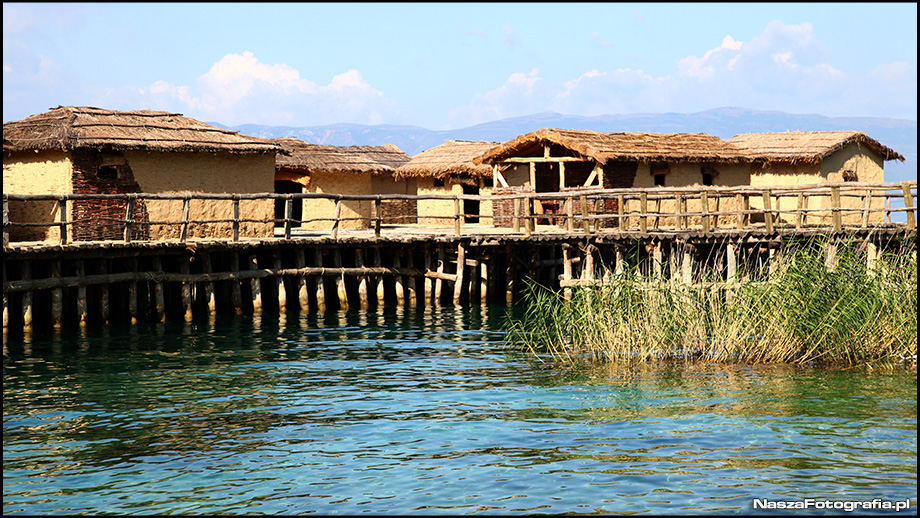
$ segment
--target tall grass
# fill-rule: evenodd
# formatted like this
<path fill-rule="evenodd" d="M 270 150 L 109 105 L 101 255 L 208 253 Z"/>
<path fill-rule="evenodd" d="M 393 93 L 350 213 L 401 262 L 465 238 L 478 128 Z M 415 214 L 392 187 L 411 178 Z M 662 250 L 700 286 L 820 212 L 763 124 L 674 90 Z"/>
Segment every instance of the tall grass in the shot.
<path fill-rule="evenodd" d="M 530 282 L 526 290 L 524 317 L 506 322 L 507 340 L 512 346 L 550 355 L 565 362 L 598 360 L 629 363 L 681 360 L 723 363 L 787 363 L 894 364 L 901 358 L 917 356 L 917 265 L 915 253 L 881 255 L 874 270 L 867 270 L 864 250 L 858 246 L 843 246 L 839 249 L 835 268 L 826 266 L 824 255 L 812 247 L 790 248 L 773 257 L 765 270 L 770 272 L 766 280 L 753 275 L 731 283 L 700 282 L 690 285 L 674 280 L 657 280 L 640 274 L 637 267 L 629 268 L 619 274 L 607 273 L 611 282 L 573 289 L 571 300 L 566 301 L 562 294 Z"/>

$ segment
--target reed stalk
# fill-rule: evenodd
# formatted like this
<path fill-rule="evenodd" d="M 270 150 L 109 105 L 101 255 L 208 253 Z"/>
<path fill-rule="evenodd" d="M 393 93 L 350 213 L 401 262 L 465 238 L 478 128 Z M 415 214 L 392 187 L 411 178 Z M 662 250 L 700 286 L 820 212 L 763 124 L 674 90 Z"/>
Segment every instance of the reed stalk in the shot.
<path fill-rule="evenodd" d="M 672 280 L 658 280 L 641 274 L 636 266 L 619 273 L 606 272 L 613 282 L 575 288 L 568 302 L 560 293 L 529 282 L 524 297 L 526 308 L 522 317 L 505 321 L 507 344 L 539 354 L 547 353 L 563 362 L 601 361 L 632 364 L 652 362 L 697 361 L 720 363 L 756 363 L 872 365 L 892 365 L 902 358 L 917 358 L 917 265 L 915 253 L 882 254 L 873 271 L 867 270 L 864 250 L 852 242 L 849 246 L 839 245 L 836 267 L 827 267 L 821 254 L 803 247 L 791 247 L 774 256 L 761 272 L 730 284 L 686 284 Z"/>

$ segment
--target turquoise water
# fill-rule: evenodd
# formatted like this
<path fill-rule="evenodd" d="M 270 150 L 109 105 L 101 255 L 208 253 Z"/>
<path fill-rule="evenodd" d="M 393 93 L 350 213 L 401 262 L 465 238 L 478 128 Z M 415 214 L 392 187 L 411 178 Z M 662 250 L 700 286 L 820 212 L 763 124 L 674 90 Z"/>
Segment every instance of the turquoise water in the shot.
<path fill-rule="evenodd" d="M 559 513 L 752 514 L 753 499 L 910 500 L 911 510 L 897 514 L 917 514 L 917 374 L 776 367 L 704 367 L 669 369 L 569 371 L 502 348 L 501 324 L 505 307 L 444 308 L 381 312 L 219 318 L 215 321 L 11 336 L 4 339 L 3 514 L 362 514 L 555 514 Z M 875 514 L 880 511 L 814 511 L 810 514 Z"/>

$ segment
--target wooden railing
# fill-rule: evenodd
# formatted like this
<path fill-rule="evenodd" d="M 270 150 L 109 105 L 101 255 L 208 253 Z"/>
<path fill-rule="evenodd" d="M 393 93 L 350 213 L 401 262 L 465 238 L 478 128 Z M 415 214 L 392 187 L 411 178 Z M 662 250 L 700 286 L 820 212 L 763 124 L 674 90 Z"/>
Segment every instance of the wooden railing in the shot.
<path fill-rule="evenodd" d="M 406 220 L 424 219 L 444 222 L 457 235 L 483 233 L 483 225 L 464 226 L 467 215 L 495 224 L 496 216 L 463 213 L 464 200 L 472 200 L 513 207 L 509 216 L 501 216 L 509 232 L 528 236 L 538 231 L 648 233 L 698 231 L 709 232 L 763 229 L 769 232 L 791 229 L 821 228 L 835 233 L 847 228 L 902 226 L 910 230 L 916 229 L 916 181 L 893 183 L 830 183 L 788 186 L 691 187 L 589 190 L 542 193 L 525 192 L 499 195 L 347 195 L 316 193 L 294 194 L 258 193 L 234 194 L 202 193 L 157 194 L 153 193 L 37 195 L 3 194 L 3 242 L 31 241 L 17 236 L 29 229 L 51 228 L 39 241 L 63 244 L 90 240 L 74 231 L 108 226 L 107 241 L 201 240 L 190 229 L 211 226 L 219 239 L 276 238 L 275 226 L 281 229 L 277 238 L 295 238 L 301 225 L 312 225 L 313 230 L 328 230 L 335 239 L 345 222 L 360 221 L 356 226 L 371 229 L 378 238 L 384 224 L 404 224 Z M 438 214 L 422 212 L 385 217 L 381 208 L 384 201 L 406 201 L 439 200 L 452 210 Z M 331 216 L 311 214 L 294 219 L 294 204 L 309 199 L 326 199 L 335 203 Z M 114 201 L 122 217 L 94 215 L 84 210 L 75 222 L 71 212 L 79 204 L 94 201 Z M 364 202 L 371 208 L 369 215 L 343 216 L 343 203 Z M 243 203 L 255 206 L 257 217 L 241 214 Z M 275 203 L 283 203 L 284 217 L 275 219 Z M 213 205 L 207 210 L 191 210 L 194 202 Z M 154 219 L 152 215 L 179 215 L 175 218 Z M 539 207 L 554 205 L 559 208 L 549 213 Z M 147 213 L 147 218 L 137 216 L 141 206 Z M 216 210 L 226 217 L 208 216 Z M 46 222 L 36 216 L 44 211 Z M 150 229 L 161 229 L 163 237 Z"/>

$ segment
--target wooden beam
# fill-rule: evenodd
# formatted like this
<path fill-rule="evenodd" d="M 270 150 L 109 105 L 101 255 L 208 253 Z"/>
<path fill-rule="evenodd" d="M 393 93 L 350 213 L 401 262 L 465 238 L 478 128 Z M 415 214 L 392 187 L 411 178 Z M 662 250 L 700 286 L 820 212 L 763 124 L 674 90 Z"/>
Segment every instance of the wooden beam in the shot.
<path fill-rule="evenodd" d="M 512 157 L 498 161 L 496 164 L 506 164 L 529 163 L 551 163 L 574 162 L 591 162 L 594 160 L 590 158 L 568 157 L 545 157 Z"/>

